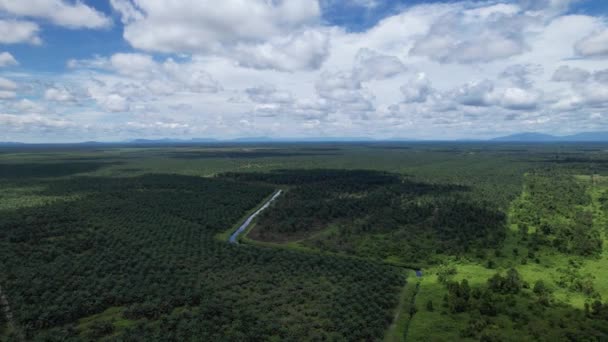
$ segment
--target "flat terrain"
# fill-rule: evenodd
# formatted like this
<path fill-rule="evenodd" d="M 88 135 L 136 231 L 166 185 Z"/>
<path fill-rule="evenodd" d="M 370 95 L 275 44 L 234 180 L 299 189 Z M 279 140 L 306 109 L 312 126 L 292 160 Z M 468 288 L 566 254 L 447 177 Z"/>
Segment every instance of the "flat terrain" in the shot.
<path fill-rule="evenodd" d="M 12 313 L 11 322 L 0 316 L 0 340 L 80 341 L 201 340 L 370 340 L 403 341 L 500 340 L 605 340 L 608 336 L 608 246 L 608 146 L 589 144 L 410 144 L 388 143 L 227 145 L 155 147 L 85 147 L 67 146 L 25 147 L 0 150 L 0 286 Z M 238 245 L 228 244 L 229 236 L 279 188 L 284 192 L 246 227 Z"/>

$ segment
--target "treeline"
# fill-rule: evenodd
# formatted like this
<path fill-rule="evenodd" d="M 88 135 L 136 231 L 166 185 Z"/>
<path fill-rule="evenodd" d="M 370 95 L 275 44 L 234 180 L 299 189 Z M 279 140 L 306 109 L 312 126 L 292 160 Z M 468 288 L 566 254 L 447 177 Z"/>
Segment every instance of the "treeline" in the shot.
<path fill-rule="evenodd" d="M 273 187 L 204 178 L 173 175 L 150 175 L 131 178 L 82 177 L 50 180 L 31 180 L 30 186 L 40 186 L 40 195 L 69 197 L 43 206 L 3 211 L 0 221 L 0 283 L 12 306 L 17 324 L 28 341 L 73 341 L 105 339 L 110 341 L 149 340 L 183 341 L 194 340 L 272 340 L 301 341 L 312 336 L 320 340 L 380 340 L 391 321 L 398 293 L 404 281 L 398 270 L 365 262 L 291 252 L 232 246 L 213 237 L 230 227 L 249 210 L 274 191 Z M 99 318 L 91 324 L 79 325 L 78 320 L 103 312 L 108 309 L 118 310 L 111 318 Z"/>
<path fill-rule="evenodd" d="M 328 249 L 378 258 L 385 258 L 392 255 L 408 261 L 423 260 L 436 253 L 457 254 L 466 253 L 475 249 L 498 246 L 505 237 L 505 215 L 491 204 L 468 193 L 469 187 L 454 185 L 420 183 L 391 173 L 363 170 L 280 170 L 268 173 L 227 173 L 220 177 L 263 184 L 288 185 L 289 189 L 284 196 L 260 216 L 254 230 L 250 233 L 250 237 L 265 241 L 284 241 L 297 240 L 308 237 L 315 232 L 335 226 L 334 232 L 323 234 L 305 243 L 318 248 Z"/>
<path fill-rule="evenodd" d="M 542 246 L 550 246 L 561 252 L 585 256 L 600 255 L 603 241 L 599 230 L 594 224 L 593 212 L 586 208 L 592 203 L 586 184 L 568 173 L 554 169 L 533 172 L 526 176 L 524 195 L 514 203 L 514 209 L 513 222 L 517 224 L 522 237 L 533 251 Z"/>

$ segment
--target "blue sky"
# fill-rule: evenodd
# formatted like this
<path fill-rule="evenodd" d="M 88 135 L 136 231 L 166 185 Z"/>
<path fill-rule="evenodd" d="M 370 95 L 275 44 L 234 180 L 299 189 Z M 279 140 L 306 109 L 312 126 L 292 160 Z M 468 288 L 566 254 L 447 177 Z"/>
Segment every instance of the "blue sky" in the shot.
<path fill-rule="evenodd" d="M 0 141 L 43 142 L 173 137 L 203 137 L 226 138 L 266 135 L 279 137 L 364 136 L 379 138 L 483 138 L 525 131 L 559 134 L 608 129 L 608 2 L 603 0 L 434 1 L 330 0 L 183 0 L 93 0 L 76 2 L 71 0 L 0 0 Z"/>

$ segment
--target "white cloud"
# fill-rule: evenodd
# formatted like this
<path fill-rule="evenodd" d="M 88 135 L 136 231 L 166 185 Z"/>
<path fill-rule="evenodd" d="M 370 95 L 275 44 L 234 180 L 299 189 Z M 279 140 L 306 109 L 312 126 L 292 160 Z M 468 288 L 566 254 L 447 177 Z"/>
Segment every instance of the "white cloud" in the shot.
<path fill-rule="evenodd" d="M 2 52 L 1 54 L 0 52 L 0 67 L 14 66 L 19 64 L 17 61 L 10 53 L 6 52 Z"/>
<path fill-rule="evenodd" d="M 13 106 L 14 110 L 15 110 L 20 113 L 40 113 L 44 111 L 45 109 L 43 106 L 35 102 L 28 99 L 20 99 L 22 100 L 16 102 Z"/>
<path fill-rule="evenodd" d="M 403 94 L 405 103 L 419 103 L 426 102 L 428 98 L 434 91 L 432 87 L 430 82 L 425 73 L 419 73 L 416 77 L 410 80 L 404 85 L 400 89 Z"/>
<path fill-rule="evenodd" d="M 357 117 L 365 117 L 371 113 L 375 108 L 373 102 L 374 96 L 363 88 L 361 81 L 351 72 L 338 71 L 338 72 L 323 72 L 315 84 L 315 88 L 319 97 L 328 102 L 327 112 L 333 113 L 338 112 Z"/>
<path fill-rule="evenodd" d="M 515 87 L 497 88 L 493 81 L 485 80 L 478 82 L 471 82 L 462 86 L 450 94 L 462 105 L 474 107 L 484 107 L 499 106 L 506 109 L 513 110 L 531 110 L 536 108 L 541 98 L 541 94 L 537 91 L 533 89 L 526 89 Z"/>
<path fill-rule="evenodd" d="M 167 129 L 174 130 L 179 129 L 184 130 L 182 129 L 187 129 L 191 126 L 187 123 L 169 122 L 160 121 L 150 122 L 135 122 L 131 121 L 126 123 L 128 127 L 143 129 L 160 129 L 162 130 Z"/>
<path fill-rule="evenodd" d="M 282 37 L 275 37 L 263 43 L 257 44 L 238 44 L 230 54 L 242 66 L 260 69 L 273 69 L 283 71 L 308 70 L 314 70 L 320 68 L 329 53 L 329 40 L 328 33 L 320 30 L 308 30 Z"/>
<path fill-rule="evenodd" d="M 145 78 L 154 74 L 157 68 L 156 62 L 148 55 L 137 53 L 117 53 L 110 57 L 110 65 L 113 69 L 122 74 L 139 78 Z"/>
<path fill-rule="evenodd" d="M 471 63 L 488 62 L 507 58 L 521 54 L 528 49 L 523 32 L 530 23 L 530 19 L 525 16 L 516 5 L 499 4 L 495 5 L 469 8 L 460 4 L 452 7 L 446 14 L 435 19 L 426 34 L 417 38 L 409 54 L 415 56 L 424 56 L 441 63 Z"/>
<path fill-rule="evenodd" d="M 601 83 L 608 84 L 608 69 L 603 69 L 605 70 L 602 70 L 595 72 L 593 76 L 596 81 Z"/>
<path fill-rule="evenodd" d="M 355 58 L 355 64 L 353 72 L 355 76 L 362 81 L 379 80 L 392 77 L 401 74 L 407 70 L 406 66 L 402 63 L 400 59 L 394 56 L 382 55 L 375 51 L 366 48 L 359 50 Z"/>
<path fill-rule="evenodd" d="M 17 89 L 17 85 L 14 81 L 1 77 L 0 78 L 0 89 L 5 90 L 13 90 Z"/>
<path fill-rule="evenodd" d="M 18 85 L 13 81 L 6 78 L 0 77 L 0 99 L 12 99 L 16 97 L 17 95 L 15 91 L 18 87 Z"/>
<path fill-rule="evenodd" d="M 124 96 L 118 93 L 118 89 L 108 88 L 105 82 L 96 80 L 86 88 L 88 94 L 104 111 L 113 112 L 127 112 L 130 108 L 128 99 Z M 125 92 L 124 87 L 119 87 L 121 91 Z"/>
<path fill-rule="evenodd" d="M 30 43 L 31 44 L 40 44 L 41 40 L 38 34 L 39 30 L 39 26 L 33 22 L 9 19 L 0 19 L 0 44 Z"/>
<path fill-rule="evenodd" d="M 600 31 L 595 32 L 587 36 L 576 43 L 575 47 L 575 51 L 580 55 L 586 57 L 595 57 L 604 58 L 608 57 L 608 29 L 604 29 Z"/>
<path fill-rule="evenodd" d="M 67 120 L 50 118 L 37 114 L 14 115 L 12 114 L 0 114 L 0 126 L 9 131 L 24 132 L 33 132 L 49 130 L 63 129 L 68 128 L 73 126 L 73 124 Z"/>
<path fill-rule="evenodd" d="M 564 65 L 559 67 L 554 73 L 552 77 L 552 81 L 556 82 L 560 82 L 579 83 L 587 81 L 591 77 L 591 73 L 583 69 Z"/>
<path fill-rule="evenodd" d="M 120 13 L 125 24 L 124 38 L 134 47 L 142 50 L 169 53 L 187 53 L 224 56 L 233 59 L 242 66 L 259 69 L 272 69 L 282 71 L 315 70 L 319 68 L 327 56 L 329 47 L 329 31 L 320 26 L 320 8 L 317 0 L 227 0 L 219 2 L 210 0 L 171 1 L 167 0 L 111 0 L 112 7 Z"/>
<path fill-rule="evenodd" d="M 500 75 L 501 78 L 509 80 L 513 84 L 520 88 L 528 88 L 532 86 L 534 82 L 533 78 L 543 73 L 543 67 L 538 64 L 514 64 L 516 65 L 511 65 L 504 69 L 504 70 Z"/>
<path fill-rule="evenodd" d="M 191 63 L 185 63 L 181 64 L 177 63 L 170 58 L 163 63 L 162 68 L 169 79 L 181 85 L 186 89 L 193 92 L 208 93 L 214 93 L 222 90 L 222 86 L 207 72 L 203 69 L 204 63 L 195 62 Z"/>
<path fill-rule="evenodd" d="M 139 53 L 117 53 L 108 58 L 98 56 L 88 60 L 68 60 L 68 67 L 75 69 L 97 69 L 115 72 L 125 77 L 126 83 L 131 84 L 124 89 L 116 91 L 127 92 L 129 87 L 136 87 L 140 93 L 148 91 L 157 94 L 168 94 L 180 91 L 199 92 L 217 92 L 222 90 L 222 86 L 204 69 L 205 65 L 204 61 L 195 59 L 187 62 L 179 63 L 170 58 L 161 63 L 155 61 L 150 55 Z"/>
<path fill-rule="evenodd" d="M 604 108 L 608 108 L 608 85 L 603 85 L 596 84 L 594 85 L 587 85 L 581 89 L 582 96 L 585 102 L 585 104 L 595 108 L 600 107 Z"/>
<path fill-rule="evenodd" d="M 69 91 L 65 89 L 55 88 L 48 88 L 45 92 L 43 97 L 47 100 L 51 101 L 64 102 L 73 101 L 74 97 Z"/>
<path fill-rule="evenodd" d="M 329 27 L 314 8 L 318 1 L 256 0 L 197 1 L 139 0 L 111 0 L 126 25 L 124 35 L 136 51 L 69 61 L 67 74 L 42 79 L 20 72 L 9 76 L 20 85 L 1 90 L 0 112 L 44 113 L 46 108 L 34 108 L 39 103 L 49 108 L 50 118 L 76 120 L 84 136 L 93 132 L 110 137 L 131 138 L 135 136 L 212 136 L 275 135 L 288 136 L 325 135 L 428 138 L 485 137 L 525 130 L 539 129 L 559 133 L 606 125 L 608 72 L 600 56 L 584 56 L 573 48 L 592 33 L 603 32 L 607 25 L 603 17 L 567 14 L 568 0 L 524 1 L 449 1 L 406 6 L 362 32 L 351 32 L 339 27 Z M 313 3 L 313 8 L 298 12 L 297 7 Z M 346 7 L 366 5 L 352 0 Z M 559 65 L 567 65 L 569 69 L 555 70 Z"/>
<path fill-rule="evenodd" d="M 16 16 L 48 19 L 54 24 L 70 28 L 100 28 L 110 26 L 111 20 L 103 14 L 79 1 L 72 3 L 62 0 L 30 0 L 26 1 L 4 0 L 0 0 L 0 10 Z"/>
<path fill-rule="evenodd" d="M 14 91 L 2 90 L 0 88 L 0 99 L 12 99 L 16 97 L 16 93 Z"/>
<path fill-rule="evenodd" d="M 277 90 L 275 86 L 269 85 L 262 85 L 246 89 L 246 93 L 253 102 L 265 104 L 277 104 L 292 103 L 294 100 L 291 94 L 287 92 Z"/>
<path fill-rule="evenodd" d="M 124 112 L 128 110 L 129 106 L 128 107 L 127 99 L 117 94 L 110 94 L 101 99 L 100 103 L 103 107 L 109 111 L 114 112 Z"/>
<path fill-rule="evenodd" d="M 501 95 L 498 101 L 499 105 L 507 109 L 516 110 L 531 110 L 535 109 L 538 105 L 541 95 L 534 91 L 518 88 L 507 88 Z"/>
<path fill-rule="evenodd" d="M 487 80 L 482 81 L 476 81 L 468 83 L 462 86 L 455 91 L 454 94 L 455 99 L 461 104 L 468 106 L 482 107 L 491 106 L 493 102 L 492 95 L 493 90 L 494 92 L 494 82 Z"/>
<path fill-rule="evenodd" d="M 318 21 L 320 16 L 320 7 L 316 0 L 280 0 L 271 2 L 263 0 L 227 0 L 223 1 L 201 0 L 172 1 L 166 0 L 112 0 L 111 5 L 121 14 L 126 25 L 124 35 L 125 39 L 135 47 L 146 50 L 165 52 L 196 52 L 209 51 L 221 46 L 244 42 L 258 42 L 291 30 L 300 28 L 308 24 Z"/>

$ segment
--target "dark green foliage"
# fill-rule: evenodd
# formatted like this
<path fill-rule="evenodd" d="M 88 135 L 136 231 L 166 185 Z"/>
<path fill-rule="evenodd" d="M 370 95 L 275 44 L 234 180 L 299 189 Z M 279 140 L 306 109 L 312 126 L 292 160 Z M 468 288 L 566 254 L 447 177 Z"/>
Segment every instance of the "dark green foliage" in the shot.
<path fill-rule="evenodd" d="M 502 274 L 497 273 L 491 278 L 488 281 L 488 288 L 497 293 L 506 294 L 517 294 L 521 290 L 523 286 L 523 282 L 519 274 L 516 269 L 511 268 L 507 272 L 505 276 L 500 275 Z"/>
<path fill-rule="evenodd" d="M 112 322 L 105 321 L 102 321 L 98 322 L 94 322 L 90 325 L 89 330 L 89 334 L 88 336 L 92 339 L 98 339 L 105 336 L 112 334 L 114 331 L 114 326 Z"/>
<path fill-rule="evenodd" d="M 77 200 L 56 201 L 49 205 L 6 211 L 0 217 L 0 282 L 14 309 L 15 319 L 29 340 L 80 340 L 79 330 L 69 330 L 67 325 L 112 307 L 124 307 L 121 319 L 139 322 L 135 327 L 119 330 L 105 323 L 87 328 L 90 338 L 118 334 L 126 340 L 188 340 L 194 337 L 204 340 L 264 340 L 274 338 L 299 341 L 311 336 L 328 339 L 365 340 L 381 339 L 391 320 L 398 293 L 404 281 L 396 269 L 360 261 L 282 251 L 233 246 L 213 238 L 215 234 L 225 230 L 273 191 L 272 187 L 177 175 L 150 175 L 136 178 L 112 178 L 86 177 L 45 181 L 41 193 L 50 196 L 78 194 Z"/>
<path fill-rule="evenodd" d="M 447 282 L 448 295 L 447 299 L 448 307 L 452 313 L 458 313 L 463 312 L 467 310 L 469 306 L 469 300 L 471 297 L 471 290 L 469 286 L 468 282 L 465 278 L 461 283 L 455 282 Z"/>
<path fill-rule="evenodd" d="M 261 215 L 256 228 L 249 236 L 255 239 L 277 242 L 302 239 L 314 232 L 336 225 L 339 229 L 336 233 L 322 236 L 307 242 L 310 246 L 383 259 L 392 255 L 408 261 L 423 260 L 436 253 L 461 254 L 477 248 L 497 246 L 504 238 L 505 215 L 486 202 L 478 201 L 466 194 L 469 188 L 461 186 L 419 183 L 397 175 L 384 172 L 361 170 L 281 170 L 270 173 L 228 173 L 221 176 L 241 181 L 291 186 L 282 199 Z M 368 239 L 382 238 L 389 237 L 379 244 L 370 243 Z"/>
<path fill-rule="evenodd" d="M 117 163 L 99 162 L 71 162 L 67 163 L 35 163 L 13 164 L 0 164 L 0 181 L 7 180 L 20 180 L 28 178 L 42 178 L 68 176 L 80 173 L 90 172 L 105 167 L 112 165 L 117 165 Z"/>
<path fill-rule="evenodd" d="M 443 264 L 438 267 L 437 274 L 437 278 L 440 283 L 445 284 L 455 275 L 457 274 L 457 271 L 455 266 L 447 264 Z"/>
<path fill-rule="evenodd" d="M 576 261 L 529 287 L 519 273 L 502 271 L 482 285 L 461 279 L 448 263 L 438 273 L 447 295 L 421 299 L 434 284 L 423 279 L 416 309 L 416 294 L 401 313 L 419 319 L 438 317 L 457 327 L 451 336 L 483 341 L 602 341 L 608 339 L 608 307 L 593 287 L 595 276 L 579 270 L 586 257 L 597 257 L 602 251 L 599 222 L 591 223 L 589 189 L 602 178 L 574 178 L 573 174 L 607 174 L 606 147 L 455 144 L 388 144 L 233 146 L 84 150 L 52 149 L 30 153 L 0 152 L 0 204 L 5 204 L 0 211 L 0 283 L 10 301 L 17 325 L 31 341 L 279 341 L 380 341 L 393 316 L 403 278 L 401 271 L 373 262 L 249 246 L 231 246 L 213 237 L 226 230 L 278 187 L 288 190 L 258 221 L 252 235 L 265 231 L 267 241 L 304 240 L 301 245 L 372 258 L 424 266 L 444 261 L 445 253 L 450 263 L 486 265 L 497 270 L 535 262 L 546 268 L 560 252 L 576 255 Z M 513 245 L 502 249 L 507 211 L 526 179 L 525 194 L 515 205 L 513 221 L 520 228 Z M 584 312 L 559 302 L 564 290 L 585 293 L 588 299 Z M 10 335 L 0 319 L 0 340 L 19 340 L 18 334 Z M 166 173 L 210 176 L 229 171 L 239 171 L 213 178 L 185 177 Z M 608 212 L 608 191 L 599 195 L 600 208 Z M 425 339 L 438 340 L 443 331 L 429 330 Z M 4 200 L 22 194 L 23 198 L 9 205 Z M 89 177 L 74 177 L 90 171 Z M 554 296 L 551 289 L 561 287 Z"/>

